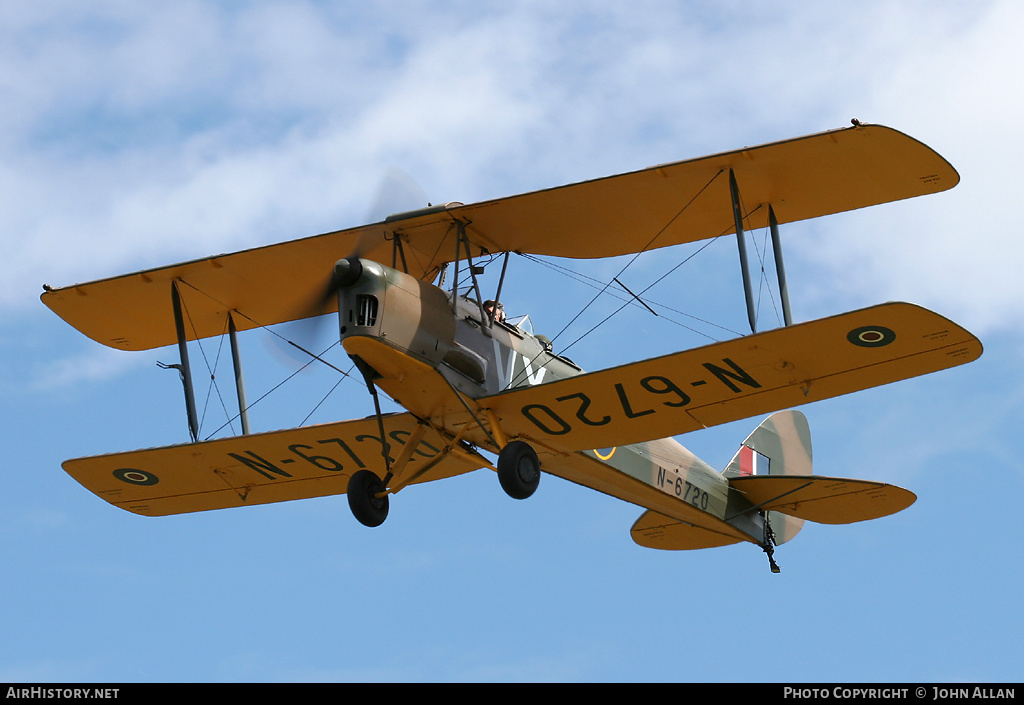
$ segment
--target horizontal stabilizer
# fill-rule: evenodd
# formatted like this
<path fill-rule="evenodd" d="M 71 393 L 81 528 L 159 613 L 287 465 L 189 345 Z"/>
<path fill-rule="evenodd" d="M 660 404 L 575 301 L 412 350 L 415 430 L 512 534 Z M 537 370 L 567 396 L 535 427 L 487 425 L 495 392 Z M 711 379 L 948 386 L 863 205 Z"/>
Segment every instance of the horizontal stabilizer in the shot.
<path fill-rule="evenodd" d="M 636 521 L 631 529 L 631 536 L 638 545 L 648 548 L 664 550 L 692 550 L 716 547 L 739 543 L 740 539 L 668 517 L 652 510 L 648 510 Z"/>
<path fill-rule="evenodd" d="M 730 479 L 730 485 L 741 493 L 756 507 L 762 510 L 770 510 L 809 521 L 827 524 L 845 524 L 878 518 L 898 512 L 910 506 L 917 498 L 912 492 L 896 486 L 873 481 L 815 476 L 770 475 L 735 477 Z"/>
<path fill-rule="evenodd" d="M 64 469 L 86 488 L 113 505 L 140 515 L 159 516 L 318 497 L 346 493 L 349 477 L 358 470 L 368 469 L 383 477 L 385 470 L 377 419 L 371 418 L 129 452 L 69 460 L 63 464 Z M 478 465 L 461 454 L 443 454 L 439 447 L 421 440 L 405 469 L 414 482 L 426 482 L 465 473 L 489 464 L 481 457 Z M 398 457 L 419 423 L 409 413 L 383 417 L 392 460 Z"/>

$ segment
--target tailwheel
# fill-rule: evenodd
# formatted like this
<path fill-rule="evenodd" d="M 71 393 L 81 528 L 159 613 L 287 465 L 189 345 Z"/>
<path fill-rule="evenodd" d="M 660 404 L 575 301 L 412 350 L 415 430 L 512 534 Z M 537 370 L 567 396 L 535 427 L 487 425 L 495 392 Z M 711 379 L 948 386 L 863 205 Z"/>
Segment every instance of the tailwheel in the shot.
<path fill-rule="evenodd" d="M 497 469 L 500 483 L 505 492 L 511 497 L 517 499 L 525 499 L 531 496 L 538 486 L 541 472 L 539 460 L 535 451 L 530 445 L 522 441 L 510 441 L 501 451 L 498 458 Z"/>
<path fill-rule="evenodd" d="M 381 525 L 387 517 L 389 509 L 389 496 L 385 493 L 386 489 L 383 482 L 375 473 L 364 469 L 355 473 L 350 477 L 347 491 L 347 495 L 350 508 L 356 519 L 362 524 L 369 527 L 375 527 Z"/>

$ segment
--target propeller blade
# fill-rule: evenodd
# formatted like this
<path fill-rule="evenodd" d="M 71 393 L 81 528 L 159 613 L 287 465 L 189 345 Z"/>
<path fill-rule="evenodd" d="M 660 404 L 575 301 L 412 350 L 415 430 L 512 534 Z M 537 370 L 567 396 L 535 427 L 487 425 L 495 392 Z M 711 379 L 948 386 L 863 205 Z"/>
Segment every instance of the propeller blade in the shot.
<path fill-rule="evenodd" d="M 390 215 L 416 208 L 421 208 L 427 201 L 427 195 L 412 176 L 395 167 L 390 167 L 378 186 L 375 197 L 368 213 L 367 223 L 383 222 Z M 359 239 L 353 252 L 348 253 L 347 258 L 362 258 L 372 249 L 384 240 L 384 231 L 380 231 L 366 231 Z"/>
<path fill-rule="evenodd" d="M 410 175 L 399 169 L 392 166 L 378 186 L 374 201 L 369 211 L 367 222 L 383 222 L 388 215 L 400 212 L 423 207 L 427 202 L 426 194 L 416 181 Z"/>
<path fill-rule="evenodd" d="M 309 340 L 321 337 L 320 331 L 327 314 L 333 312 L 333 306 L 338 290 L 357 281 L 362 271 L 360 260 L 385 240 L 385 230 L 384 226 L 377 228 L 366 228 L 357 241 L 353 249 L 337 261 L 332 271 L 325 275 L 315 294 L 302 304 L 295 319 L 307 319 L 303 338 Z M 366 223 L 381 223 L 391 214 L 422 206 L 426 201 L 426 195 L 413 178 L 398 168 L 391 167 L 379 184 Z"/>

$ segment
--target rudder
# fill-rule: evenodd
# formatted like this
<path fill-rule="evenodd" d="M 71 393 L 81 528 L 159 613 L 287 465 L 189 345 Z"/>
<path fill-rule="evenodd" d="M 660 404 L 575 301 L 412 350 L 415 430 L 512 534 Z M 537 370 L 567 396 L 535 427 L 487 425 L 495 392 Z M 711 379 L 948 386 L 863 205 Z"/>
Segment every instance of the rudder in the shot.
<path fill-rule="evenodd" d="M 812 450 L 809 425 L 805 416 L 796 409 L 774 413 L 766 419 L 749 435 L 724 471 L 724 475 L 729 478 L 751 475 L 812 475 Z"/>
<path fill-rule="evenodd" d="M 764 476 L 793 475 L 812 476 L 812 449 L 809 425 L 803 413 L 795 410 L 788 410 L 773 414 L 764 420 L 743 442 L 740 448 L 722 473 L 728 479 L 753 476 Z M 802 527 L 805 520 L 770 510 L 768 516 L 776 544 L 781 544 L 793 539 Z"/>

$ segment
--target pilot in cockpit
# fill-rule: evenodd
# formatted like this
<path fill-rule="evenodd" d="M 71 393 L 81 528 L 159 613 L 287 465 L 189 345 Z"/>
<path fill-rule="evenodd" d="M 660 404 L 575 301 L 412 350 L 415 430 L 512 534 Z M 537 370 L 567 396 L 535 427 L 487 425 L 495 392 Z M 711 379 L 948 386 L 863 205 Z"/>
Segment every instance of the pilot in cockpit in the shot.
<path fill-rule="evenodd" d="M 498 322 L 505 322 L 505 314 L 502 302 L 497 302 L 493 300 L 488 300 L 484 302 L 484 312 Z"/>

